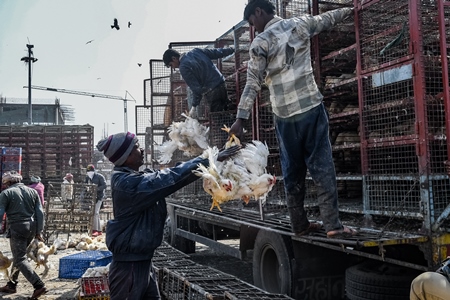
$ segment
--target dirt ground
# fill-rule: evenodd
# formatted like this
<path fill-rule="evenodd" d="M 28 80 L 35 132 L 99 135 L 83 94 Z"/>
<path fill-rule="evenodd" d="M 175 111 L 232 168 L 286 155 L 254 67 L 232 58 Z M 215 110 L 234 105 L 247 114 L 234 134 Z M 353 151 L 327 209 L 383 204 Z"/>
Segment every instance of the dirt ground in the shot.
<path fill-rule="evenodd" d="M 252 283 L 252 278 L 251 257 L 243 261 L 234 258 L 226 255 L 215 253 L 205 246 L 197 244 L 195 254 L 190 254 L 190 259 L 197 263 L 217 269 L 228 274 L 233 275 L 246 282 Z M 77 279 L 62 279 L 58 278 L 59 268 L 59 259 L 65 256 L 81 252 L 72 248 L 64 250 L 59 250 L 55 255 L 50 255 L 49 260 L 51 267 L 49 272 L 43 280 L 49 290 L 47 294 L 38 298 L 41 300 L 53 300 L 57 299 L 61 300 L 78 299 L 78 293 L 79 284 Z M 33 293 L 33 288 L 29 282 L 21 275 L 19 277 L 19 283 L 17 287 L 17 293 L 13 294 L 0 294 L 0 299 L 26 300 Z M 7 256 L 11 258 L 11 253 L 8 239 L 4 235 L 0 235 L 0 250 Z M 0 278 L 0 286 L 4 286 L 7 282 L 7 278 Z M 36 270 L 39 275 L 43 274 L 44 269 L 42 267 Z"/>

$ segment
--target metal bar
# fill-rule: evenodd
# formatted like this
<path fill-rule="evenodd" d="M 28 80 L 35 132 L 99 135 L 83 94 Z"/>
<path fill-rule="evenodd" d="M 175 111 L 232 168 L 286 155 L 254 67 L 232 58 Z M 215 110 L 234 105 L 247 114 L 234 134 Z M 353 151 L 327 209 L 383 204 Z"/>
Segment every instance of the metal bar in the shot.
<path fill-rule="evenodd" d="M 449 77 L 448 73 L 449 71 L 448 64 L 447 49 L 449 45 L 448 41 L 446 40 L 447 36 L 446 32 L 445 11 L 446 7 L 450 9 L 450 3 L 444 3 L 444 0 L 439 0 L 437 4 L 438 6 L 438 19 L 440 42 L 440 48 L 441 56 L 440 56 L 442 68 L 442 72 L 443 92 L 444 92 L 443 99 L 445 111 L 446 136 L 450 138 L 450 96 Z M 450 159 L 450 147 L 447 147 L 447 159 Z"/>
<path fill-rule="evenodd" d="M 179 228 L 177 228 L 175 232 L 176 234 L 180 236 L 196 242 L 198 242 L 207 246 L 214 250 L 216 250 L 228 255 L 235 257 L 242 260 L 242 256 L 240 250 L 233 247 L 229 246 L 208 238 L 195 234 L 192 233 Z"/>
<path fill-rule="evenodd" d="M 442 223 L 445 221 L 450 214 L 450 204 L 449 204 L 437 219 L 432 226 L 432 228 L 433 232 L 437 231 Z"/>
<path fill-rule="evenodd" d="M 415 264 L 409 263 L 395 259 L 388 258 L 377 255 L 355 250 L 349 247 L 345 247 L 344 245 L 332 245 L 318 241 L 308 241 L 308 243 L 314 245 L 342 252 L 355 255 L 357 256 L 369 258 L 375 260 L 381 261 L 394 264 L 411 268 L 423 271 L 428 271 L 429 269 L 427 267 Z M 298 238 L 294 237 L 293 240 L 301 240 Z M 301 241 L 304 242 L 306 241 Z"/>

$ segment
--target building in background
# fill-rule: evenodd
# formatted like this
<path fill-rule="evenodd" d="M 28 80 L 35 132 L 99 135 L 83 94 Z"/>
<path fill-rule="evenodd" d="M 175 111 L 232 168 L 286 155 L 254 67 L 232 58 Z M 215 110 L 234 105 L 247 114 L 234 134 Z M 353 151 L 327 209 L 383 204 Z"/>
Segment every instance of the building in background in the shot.
<path fill-rule="evenodd" d="M 74 120 L 74 111 L 72 107 L 68 105 L 61 105 L 59 99 L 55 98 L 54 100 L 48 99 L 33 99 L 32 108 L 32 119 L 34 125 L 63 125 Z M 24 98 L 8 98 L 0 96 L 0 125 L 21 125 L 28 124 L 28 99 Z"/>

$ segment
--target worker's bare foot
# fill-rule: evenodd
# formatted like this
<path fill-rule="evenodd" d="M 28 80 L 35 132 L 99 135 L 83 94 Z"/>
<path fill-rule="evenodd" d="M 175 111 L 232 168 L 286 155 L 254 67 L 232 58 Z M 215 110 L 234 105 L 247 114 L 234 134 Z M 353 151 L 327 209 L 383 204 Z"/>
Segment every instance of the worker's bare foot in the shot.
<path fill-rule="evenodd" d="M 327 237 L 330 238 L 345 238 L 354 236 L 359 233 L 358 232 L 358 231 L 352 228 L 345 226 L 344 225 L 341 229 L 328 231 L 327 233 Z"/>

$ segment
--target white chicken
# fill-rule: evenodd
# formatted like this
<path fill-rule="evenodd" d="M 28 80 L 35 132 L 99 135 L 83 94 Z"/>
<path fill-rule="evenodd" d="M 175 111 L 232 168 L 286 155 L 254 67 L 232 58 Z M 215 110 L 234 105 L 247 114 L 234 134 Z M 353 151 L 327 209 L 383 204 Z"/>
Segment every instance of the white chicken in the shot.
<path fill-rule="evenodd" d="M 266 169 L 269 152 L 267 144 L 257 141 L 252 141 L 252 143 L 248 143 L 245 147 L 241 148 L 237 155 L 224 162 L 217 162 L 218 151 L 217 147 L 209 148 L 204 152 L 209 161 L 209 168 L 199 164 L 198 169 L 193 172 L 203 178 L 203 187 L 206 192 L 212 196 L 212 205 L 210 211 L 216 206 L 221 212 L 220 204 L 224 203 L 231 200 L 242 199 L 247 205 L 251 198 L 265 202 L 266 196 L 270 192 L 276 181 L 276 177 L 267 173 Z M 239 140 L 233 135 L 224 147 L 230 147 L 234 144 L 240 144 Z M 225 126 L 224 131 L 230 130 Z"/>
<path fill-rule="evenodd" d="M 202 164 L 198 164 L 198 169 L 193 171 L 197 176 L 203 177 L 203 187 L 206 192 L 212 196 L 212 201 L 211 211 L 216 205 L 220 211 L 221 210 L 219 204 L 234 199 L 235 195 L 235 192 L 233 188 L 233 184 L 231 180 L 223 177 L 220 173 L 223 168 L 223 163 L 218 161 L 217 158 L 219 151 L 216 147 L 209 147 L 204 151 L 203 156 L 209 160 L 209 167 L 206 167 Z"/>
<path fill-rule="evenodd" d="M 247 144 L 240 152 L 238 158 L 241 158 L 244 162 L 245 166 L 249 173 L 250 179 L 247 183 L 248 186 L 252 191 L 251 195 L 256 199 L 261 199 L 264 205 L 267 194 L 271 191 L 276 181 L 276 177 L 267 173 L 266 169 L 269 152 L 267 144 L 260 141 L 255 140 Z"/>
<path fill-rule="evenodd" d="M 0 251 L 0 278 L 2 278 L 4 274 L 8 280 L 9 278 L 10 280 L 8 268 L 10 267 L 12 263 L 12 259 L 9 258 Z"/>
<path fill-rule="evenodd" d="M 55 253 L 60 245 L 56 243 L 54 243 L 49 247 L 42 242 L 35 238 L 30 244 L 27 249 L 27 256 L 36 263 L 36 268 L 40 267 L 41 265 L 44 266 L 44 271 L 42 275 L 44 277 L 47 275 L 50 267 L 48 263 L 48 256 Z"/>
<path fill-rule="evenodd" d="M 194 119 L 183 113 L 182 115 L 186 119 L 182 122 L 174 122 L 169 126 L 168 131 L 169 140 L 156 147 L 161 152 L 161 156 L 158 160 L 159 163 L 166 164 L 170 162 L 173 154 L 177 149 L 182 151 L 185 155 L 190 157 L 200 155 L 208 146 L 208 140 L 209 128 L 199 123 L 198 120 Z"/>

